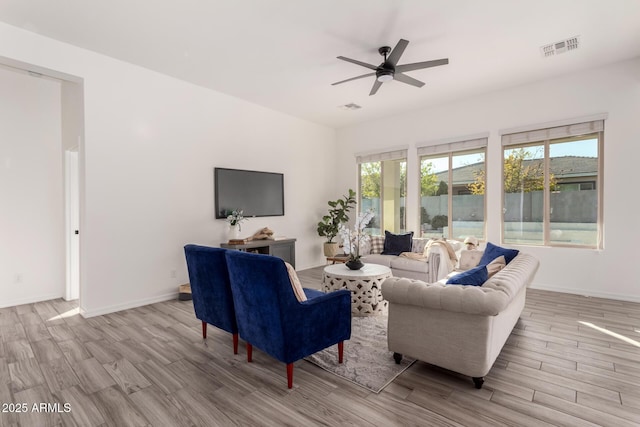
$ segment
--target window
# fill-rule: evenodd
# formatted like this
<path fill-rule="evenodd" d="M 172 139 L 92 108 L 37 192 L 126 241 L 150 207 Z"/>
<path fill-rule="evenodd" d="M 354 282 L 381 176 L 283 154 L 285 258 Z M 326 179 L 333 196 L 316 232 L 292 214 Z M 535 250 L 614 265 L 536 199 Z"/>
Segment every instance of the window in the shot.
<path fill-rule="evenodd" d="M 485 157 L 487 138 L 478 138 L 418 148 L 420 159 L 420 228 L 422 237 L 443 237 L 461 239 L 471 235 L 483 240 L 485 233 Z"/>
<path fill-rule="evenodd" d="M 601 169 L 602 159 L 602 145 L 604 124 L 602 120 L 533 131 L 503 135 L 503 243 L 598 248 L 602 247 L 601 219 L 602 215 L 601 197 L 602 179 Z"/>
<path fill-rule="evenodd" d="M 406 162 L 407 150 L 399 150 L 391 152 L 381 153 L 365 156 L 357 156 L 359 167 L 359 211 L 373 210 L 375 215 L 366 230 L 373 235 L 382 235 L 385 230 L 395 233 L 401 233 L 406 231 L 405 201 L 406 197 Z"/>

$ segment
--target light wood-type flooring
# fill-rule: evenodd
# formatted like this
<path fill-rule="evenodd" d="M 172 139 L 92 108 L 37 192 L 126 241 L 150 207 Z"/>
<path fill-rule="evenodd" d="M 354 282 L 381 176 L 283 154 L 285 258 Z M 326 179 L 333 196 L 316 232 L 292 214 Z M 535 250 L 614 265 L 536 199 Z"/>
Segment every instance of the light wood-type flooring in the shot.
<path fill-rule="evenodd" d="M 285 366 L 254 348 L 253 363 L 247 363 L 243 341 L 238 355 L 233 355 L 231 335 L 210 326 L 207 341 L 202 341 L 200 323 L 194 316 L 191 302 L 170 301 L 87 319 L 78 315 L 75 303 L 58 300 L 0 309 L 0 426 L 208 426 L 253 425 L 460 426 L 592 426 L 640 426 L 640 304 L 534 290 L 529 291 L 524 312 L 481 390 L 474 389 L 471 379 L 418 361 L 377 395 L 301 360 L 295 363 L 293 390 L 287 389 Z M 298 272 L 305 286 L 319 288 L 322 267 Z M 25 413 L 16 413 L 17 408 L 27 409 Z"/>

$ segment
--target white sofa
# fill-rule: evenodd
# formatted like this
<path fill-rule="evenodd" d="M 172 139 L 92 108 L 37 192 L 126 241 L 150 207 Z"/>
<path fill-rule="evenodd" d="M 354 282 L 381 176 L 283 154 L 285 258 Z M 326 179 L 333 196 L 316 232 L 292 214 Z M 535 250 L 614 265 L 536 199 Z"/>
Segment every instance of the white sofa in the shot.
<path fill-rule="evenodd" d="M 382 295 L 389 303 L 388 334 L 388 349 L 393 352 L 397 364 L 406 355 L 440 367 L 472 377 L 476 388 L 481 388 L 484 376 L 488 373 L 521 314 L 525 303 L 526 288 L 532 281 L 539 265 L 538 260 L 531 255 L 520 252 L 506 267 L 490 278 L 481 286 L 446 285 L 442 281 L 430 284 L 422 281 L 396 277 L 386 279 L 382 285 Z"/>
<path fill-rule="evenodd" d="M 402 277 L 420 280 L 430 283 L 434 282 L 448 273 L 448 271 L 442 271 L 442 256 L 445 252 L 431 252 L 427 258 L 419 259 L 414 259 L 401 256 L 381 254 L 384 243 L 384 236 L 371 236 L 372 243 L 368 254 L 363 255 L 361 259 L 363 263 L 370 263 L 383 265 L 391 268 L 393 276 L 398 277 Z M 423 254 L 425 247 L 430 239 L 428 238 L 412 238 L 412 252 L 418 254 Z M 458 250 L 462 247 L 462 243 L 458 242 L 460 246 L 453 249 Z"/>

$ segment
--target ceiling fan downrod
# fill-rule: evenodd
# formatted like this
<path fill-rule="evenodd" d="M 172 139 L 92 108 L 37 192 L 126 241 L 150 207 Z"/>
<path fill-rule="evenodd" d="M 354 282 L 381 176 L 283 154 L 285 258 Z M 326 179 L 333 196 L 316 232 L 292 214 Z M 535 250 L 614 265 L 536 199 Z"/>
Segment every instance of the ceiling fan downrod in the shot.
<path fill-rule="evenodd" d="M 383 46 L 378 49 L 378 51 L 384 58 L 384 62 L 376 70 L 376 79 L 380 82 L 386 82 L 394 79 L 394 66 L 388 67 L 387 60 L 387 56 L 391 51 L 391 47 L 387 46 Z"/>

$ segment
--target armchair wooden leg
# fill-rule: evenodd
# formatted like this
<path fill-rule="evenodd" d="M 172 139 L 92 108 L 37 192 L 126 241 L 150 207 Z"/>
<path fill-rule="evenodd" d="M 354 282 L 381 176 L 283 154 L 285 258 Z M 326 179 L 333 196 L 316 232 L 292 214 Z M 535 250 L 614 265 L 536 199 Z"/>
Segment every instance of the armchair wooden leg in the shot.
<path fill-rule="evenodd" d="M 246 344 L 247 354 L 247 360 L 248 362 L 252 362 L 252 346 L 251 344 L 247 342 Z"/>
<path fill-rule="evenodd" d="M 234 333 L 233 336 L 233 346 L 234 354 L 238 354 L 238 333 Z"/>
<path fill-rule="evenodd" d="M 202 322 L 202 331 L 203 339 L 206 339 L 207 337 L 207 323 L 203 321 Z"/>
<path fill-rule="evenodd" d="M 338 344 L 338 351 L 339 363 L 343 363 L 344 344 L 344 341 L 340 341 Z"/>
<path fill-rule="evenodd" d="M 291 389 L 293 384 L 293 363 L 289 363 L 286 365 L 287 375 L 288 388 Z"/>

